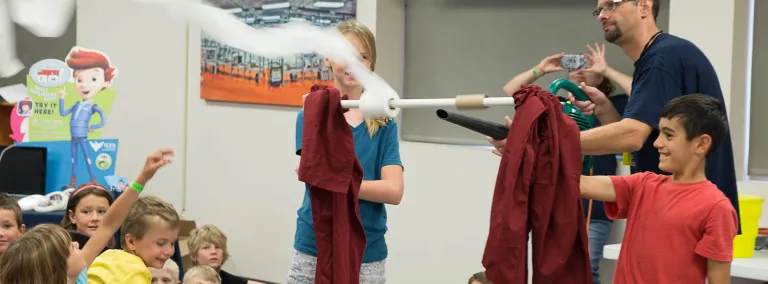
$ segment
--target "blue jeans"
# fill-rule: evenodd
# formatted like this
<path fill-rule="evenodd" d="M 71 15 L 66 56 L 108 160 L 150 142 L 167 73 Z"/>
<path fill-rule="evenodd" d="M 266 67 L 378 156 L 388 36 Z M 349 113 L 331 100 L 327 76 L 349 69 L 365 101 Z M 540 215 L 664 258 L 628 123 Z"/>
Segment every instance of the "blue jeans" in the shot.
<path fill-rule="evenodd" d="M 594 284 L 600 284 L 599 273 L 599 265 L 603 255 L 604 246 L 606 245 L 611 229 L 612 221 L 600 220 L 591 220 L 589 226 L 589 248 L 591 265 Z"/>

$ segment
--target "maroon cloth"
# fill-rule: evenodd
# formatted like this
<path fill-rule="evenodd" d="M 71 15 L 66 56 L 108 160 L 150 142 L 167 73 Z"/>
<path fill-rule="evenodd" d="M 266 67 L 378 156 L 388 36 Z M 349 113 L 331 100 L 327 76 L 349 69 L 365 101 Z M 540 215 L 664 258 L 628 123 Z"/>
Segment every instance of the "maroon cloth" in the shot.
<path fill-rule="evenodd" d="M 533 284 L 544 284 L 593 283 L 588 250 L 588 241 L 580 194 L 579 183 L 582 170 L 580 140 L 580 133 L 574 121 L 562 112 L 562 106 L 556 96 L 534 85 L 526 84 L 513 94 L 516 110 L 502 157 L 492 203 L 490 229 L 482 262 L 486 270 L 487 278 L 493 283 L 516 284 L 527 283 L 527 234 L 532 230 L 533 262 Z"/>
<path fill-rule="evenodd" d="M 363 175 L 363 170 L 355 154 L 353 137 L 350 126 L 346 121 L 343 114 L 346 110 L 341 108 L 339 91 L 331 87 L 315 85 L 306 99 L 304 107 L 304 127 L 302 141 L 302 149 L 298 179 L 309 184 L 314 228 L 318 253 L 315 284 L 338 284 L 359 283 L 360 271 L 366 243 L 366 239 L 359 212 L 358 197 Z"/>

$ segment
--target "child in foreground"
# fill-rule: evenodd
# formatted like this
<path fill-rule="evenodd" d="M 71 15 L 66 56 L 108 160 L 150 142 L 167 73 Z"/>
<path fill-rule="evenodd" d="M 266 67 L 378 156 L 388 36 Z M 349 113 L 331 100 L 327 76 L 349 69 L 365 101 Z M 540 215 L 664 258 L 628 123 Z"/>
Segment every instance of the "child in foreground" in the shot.
<path fill-rule="evenodd" d="M 148 267 L 163 268 L 166 261 L 174 254 L 174 244 L 177 239 L 179 228 L 179 216 L 172 205 L 154 196 L 141 197 L 131 209 L 121 228 L 121 250 L 115 249 L 109 250 L 98 256 L 88 270 L 88 283 L 93 284 L 135 284 L 150 283 L 152 277 Z"/>
<path fill-rule="evenodd" d="M 54 284 L 95 283 L 79 277 L 87 266 L 94 261 L 107 243 L 113 236 L 124 220 L 143 187 L 154 175 L 157 170 L 171 162 L 164 156 L 172 154 L 172 150 L 159 150 L 148 157 L 143 170 L 131 186 L 132 189 L 121 195 L 107 213 L 98 228 L 81 251 L 78 243 L 73 241 L 68 232 L 59 225 L 49 224 L 42 224 L 34 227 L 9 246 L 7 250 L 0 258 L 0 283 L 7 284 L 25 284 L 50 283 Z"/>
<path fill-rule="evenodd" d="M 705 162 L 708 155 L 714 151 L 725 137 L 728 127 L 724 106 L 715 98 L 699 94 L 690 94 L 673 99 L 663 108 L 659 125 L 660 134 L 654 144 L 660 153 L 659 168 L 671 175 L 661 175 L 649 172 L 639 173 L 628 176 L 581 176 L 580 190 L 583 197 L 605 201 L 605 210 L 610 219 L 627 218 L 627 224 L 614 277 L 614 283 L 704 283 L 708 280 L 709 284 L 730 283 L 730 264 L 732 260 L 733 240 L 737 233 L 738 223 L 736 212 L 729 200 L 705 175 Z"/>
<path fill-rule="evenodd" d="M 148 267 L 152 276 L 151 280 L 151 284 L 181 284 L 181 281 L 179 281 L 179 275 L 180 269 L 177 263 L 170 259 L 165 262 L 164 266 L 160 269 L 152 267 Z"/>

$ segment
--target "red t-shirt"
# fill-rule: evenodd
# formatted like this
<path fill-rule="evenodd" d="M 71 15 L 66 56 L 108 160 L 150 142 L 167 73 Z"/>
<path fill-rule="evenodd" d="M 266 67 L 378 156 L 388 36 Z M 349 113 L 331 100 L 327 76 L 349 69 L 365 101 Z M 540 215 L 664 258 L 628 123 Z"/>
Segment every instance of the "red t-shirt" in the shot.
<path fill-rule="evenodd" d="M 678 283 L 705 283 L 708 259 L 726 262 L 732 261 L 733 240 L 737 233 L 737 215 L 731 203 L 717 187 L 709 181 L 693 183 L 673 183 L 670 176 L 645 172 L 626 176 L 611 176 L 616 192 L 616 202 L 605 202 L 605 209 L 609 218 L 614 219 L 626 218 L 627 222 L 620 253 L 614 277 L 614 284 L 652 283 L 653 284 Z"/>

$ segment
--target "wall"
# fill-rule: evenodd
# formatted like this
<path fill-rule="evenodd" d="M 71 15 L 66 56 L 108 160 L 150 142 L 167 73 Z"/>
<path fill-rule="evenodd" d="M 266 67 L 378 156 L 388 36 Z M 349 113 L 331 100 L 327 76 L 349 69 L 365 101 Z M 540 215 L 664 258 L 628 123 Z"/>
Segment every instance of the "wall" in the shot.
<path fill-rule="evenodd" d="M 170 202 L 177 208 L 182 208 L 182 194 L 184 161 L 186 73 L 186 24 L 168 20 L 165 12 L 152 6 L 141 5 L 134 1 L 102 0 L 77 0 L 77 44 L 82 47 L 104 51 L 118 69 L 118 74 L 112 86 L 117 90 L 117 96 L 103 133 L 102 138 L 119 138 L 116 174 L 134 178 L 143 167 L 146 156 L 157 148 L 166 147 L 174 148 L 177 152 L 173 165 L 166 168 L 154 178 L 148 187 L 148 194 L 156 195 Z"/>
<path fill-rule="evenodd" d="M 122 142 L 117 164 L 120 174 L 133 176 L 142 168 L 144 156 L 156 147 L 174 147 L 178 153 L 173 165 L 160 172 L 146 191 L 170 201 L 179 209 L 186 199 L 186 216 L 197 220 L 198 224 L 215 223 L 228 233 L 232 257 L 225 268 L 235 273 L 283 283 L 289 269 L 296 215 L 304 191 L 293 170 L 299 158 L 293 155 L 296 108 L 206 102 L 199 99 L 199 35 L 195 27 L 190 27 L 188 46 L 185 25 L 168 19 L 164 12 L 129 1 L 107 0 L 78 0 L 78 45 L 105 51 L 120 69 L 120 75 L 114 85 L 119 95 L 105 132 L 105 137 L 117 137 Z M 426 279 L 430 283 L 458 283 L 483 268 L 480 263 L 487 233 L 490 204 L 499 159 L 486 148 L 402 142 L 401 153 L 405 166 L 406 192 L 402 205 L 388 207 L 390 256 L 387 267 L 388 283 L 409 283 Z M 404 24 L 403 0 L 358 0 L 359 18 L 377 32 L 381 53 L 377 71 L 398 90 L 402 90 L 402 43 Z M 724 3 L 712 3 L 702 6 L 692 0 L 676 0 L 671 9 L 671 32 L 693 39 L 712 58 L 722 78 L 737 67 L 727 67 L 727 58 L 714 55 L 735 50 L 725 38 L 736 37 L 725 28 L 710 39 L 709 32 L 699 38 L 702 29 L 684 22 L 708 22 L 701 19 L 716 19 L 725 22 L 734 21 L 730 16 L 723 18 L 723 11 L 735 12 Z M 741 192 L 768 192 L 755 183 L 740 183 Z M 730 92 L 730 113 L 740 113 L 735 105 L 737 94 Z M 615 226 L 613 240 L 621 236 L 621 226 Z M 449 158 L 453 163 L 440 162 L 437 158 Z M 695 14 L 682 6 L 698 8 Z M 610 274 L 610 265 L 605 266 L 605 277 Z M 731 90 L 736 80 L 730 80 Z"/>

